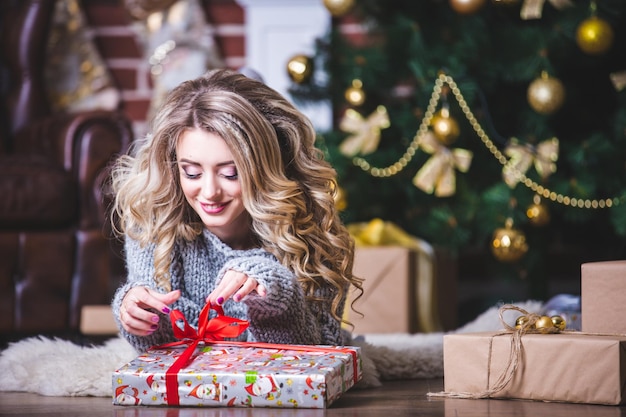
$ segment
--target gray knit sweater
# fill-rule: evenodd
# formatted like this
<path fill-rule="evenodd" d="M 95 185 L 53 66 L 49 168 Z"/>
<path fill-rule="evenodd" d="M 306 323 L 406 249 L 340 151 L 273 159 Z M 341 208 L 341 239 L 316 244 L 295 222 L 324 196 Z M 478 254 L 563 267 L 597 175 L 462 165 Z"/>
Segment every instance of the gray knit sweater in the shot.
<path fill-rule="evenodd" d="M 253 292 L 238 303 L 229 298 L 223 306 L 225 315 L 249 321 L 249 328 L 237 340 L 292 344 L 314 344 L 343 345 L 346 341 L 339 322 L 330 315 L 330 301 L 322 305 L 307 302 L 301 287 L 290 270 L 279 263 L 274 256 L 261 249 L 233 250 L 206 229 L 198 238 L 191 242 L 180 242 L 175 246 L 172 264 L 170 269 L 172 290 L 180 289 L 182 297 L 169 307 L 181 311 L 192 326 L 197 327 L 198 316 L 205 303 L 206 296 L 213 291 L 227 270 L 235 270 L 254 278 L 267 289 L 266 297 L 260 297 Z M 138 285 L 155 288 L 153 259 L 154 245 L 143 248 L 137 242 L 126 238 L 125 253 L 128 277 L 127 282 L 116 291 L 112 304 L 113 312 L 122 336 L 141 353 L 151 346 L 176 340 L 171 329 L 171 323 L 168 316 L 162 313 L 157 329 L 153 334 L 143 337 L 131 335 L 122 328 L 119 321 L 121 303 L 128 290 Z M 332 298 L 331 291 L 322 288 L 316 295 L 328 300 Z"/>

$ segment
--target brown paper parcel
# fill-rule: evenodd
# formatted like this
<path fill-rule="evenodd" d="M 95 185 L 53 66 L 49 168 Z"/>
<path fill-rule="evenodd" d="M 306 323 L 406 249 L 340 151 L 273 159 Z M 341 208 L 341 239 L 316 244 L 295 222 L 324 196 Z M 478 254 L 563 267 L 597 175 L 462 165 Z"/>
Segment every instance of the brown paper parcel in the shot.
<path fill-rule="evenodd" d="M 417 331 L 416 308 L 414 296 L 415 288 L 416 254 L 409 249 L 397 246 L 371 247 L 361 247 L 356 249 L 353 271 L 354 275 L 364 278 L 363 286 L 364 290 L 364 295 L 355 302 L 355 309 L 365 315 L 363 317 L 347 309 L 348 319 L 354 326 L 354 334 L 379 333 L 399 333 L 406 332 L 413 333 Z"/>
<path fill-rule="evenodd" d="M 579 332 L 556 334 L 523 334 L 519 365 L 510 382 L 504 389 L 492 395 L 491 398 L 508 398 L 579 403 L 614 405 L 623 404 L 626 368 L 625 361 L 626 336 L 583 334 Z M 492 387 L 505 370 L 510 358 L 512 335 L 508 333 L 482 332 L 481 333 L 449 334 L 444 336 L 444 388 L 447 393 L 467 393 L 478 394 Z"/>
<path fill-rule="evenodd" d="M 626 334 L 626 277 L 626 260 L 610 261 L 585 263 L 581 265 L 581 286 L 582 332 L 598 333 Z"/>

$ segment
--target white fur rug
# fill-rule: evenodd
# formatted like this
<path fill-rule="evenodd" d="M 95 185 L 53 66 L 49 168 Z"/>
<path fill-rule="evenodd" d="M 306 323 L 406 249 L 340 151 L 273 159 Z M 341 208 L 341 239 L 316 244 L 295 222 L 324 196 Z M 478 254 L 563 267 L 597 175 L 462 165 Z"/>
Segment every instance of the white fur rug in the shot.
<path fill-rule="evenodd" d="M 48 396 L 111 396 L 111 373 L 138 355 L 123 338 L 113 338 L 102 345 L 92 346 L 80 346 L 64 340 L 39 337 L 33 337 L 9 345 L 0 355 L 0 391 L 13 391 L 30 392 Z M 432 378 L 443 375 L 443 333 L 421 333 L 417 334 L 370 334 L 356 338 L 354 345 L 362 348 L 363 380 L 355 387 L 370 388 L 382 385 L 380 380 Z M 502 327 L 498 313 L 499 305 L 491 308 L 466 325 L 453 332 L 499 331 Z M 528 311 L 537 312 L 542 308 L 542 302 L 528 301 L 514 304 Z M 503 317 L 508 324 L 514 324 L 515 316 L 507 316 L 508 310 Z"/>

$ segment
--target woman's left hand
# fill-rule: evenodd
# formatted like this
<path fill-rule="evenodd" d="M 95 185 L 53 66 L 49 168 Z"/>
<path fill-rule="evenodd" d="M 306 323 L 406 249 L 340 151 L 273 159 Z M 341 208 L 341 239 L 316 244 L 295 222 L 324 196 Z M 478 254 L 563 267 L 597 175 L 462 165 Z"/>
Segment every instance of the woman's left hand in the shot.
<path fill-rule="evenodd" d="M 228 270 L 224 275 L 216 289 L 206 297 L 206 302 L 212 305 L 223 305 L 225 301 L 232 297 L 234 301 L 239 302 L 250 293 L 255 292 L 262 297 L 266 295 L 266 288 L 262 285 L 258 283 L 256 279 L 249 277 L 245 274 L 232 270 Z"/>

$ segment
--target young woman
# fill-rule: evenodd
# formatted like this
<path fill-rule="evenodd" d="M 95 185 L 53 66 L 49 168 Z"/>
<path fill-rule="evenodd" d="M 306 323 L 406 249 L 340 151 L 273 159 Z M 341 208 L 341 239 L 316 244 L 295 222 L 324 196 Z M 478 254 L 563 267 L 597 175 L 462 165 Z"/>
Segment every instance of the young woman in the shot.
<path fill-rule="evenodd" d="M 112 305 L 122 335 L 139 351 L 174 339 L 167 313 L 172 309 L 181 310 L 192 325 L 197 325 L 198 314 L 206 303 L 222 306 L 226 315 L 250 321 L 249 327 L 239 340 L 300 344 L 346 344 L 349 336 L 341 328 L 345 299 L 351 286 L 362 292 L 361 280 L 352 275 L 354 245 L 334 206 L 335 172 L 314 145 L 316 134 L 309 120 L 282 96 L 262 83 L 230 70 L 214 70 L 197 79 L 185 82 L 171 92 L 154 118 L 152 134 L 135 144 L 131 153 L 120 158 L 113 167 L 112 182 L 114 196 L 113 223 L 124 237 L 128 279 L 115 293 Z"/>

